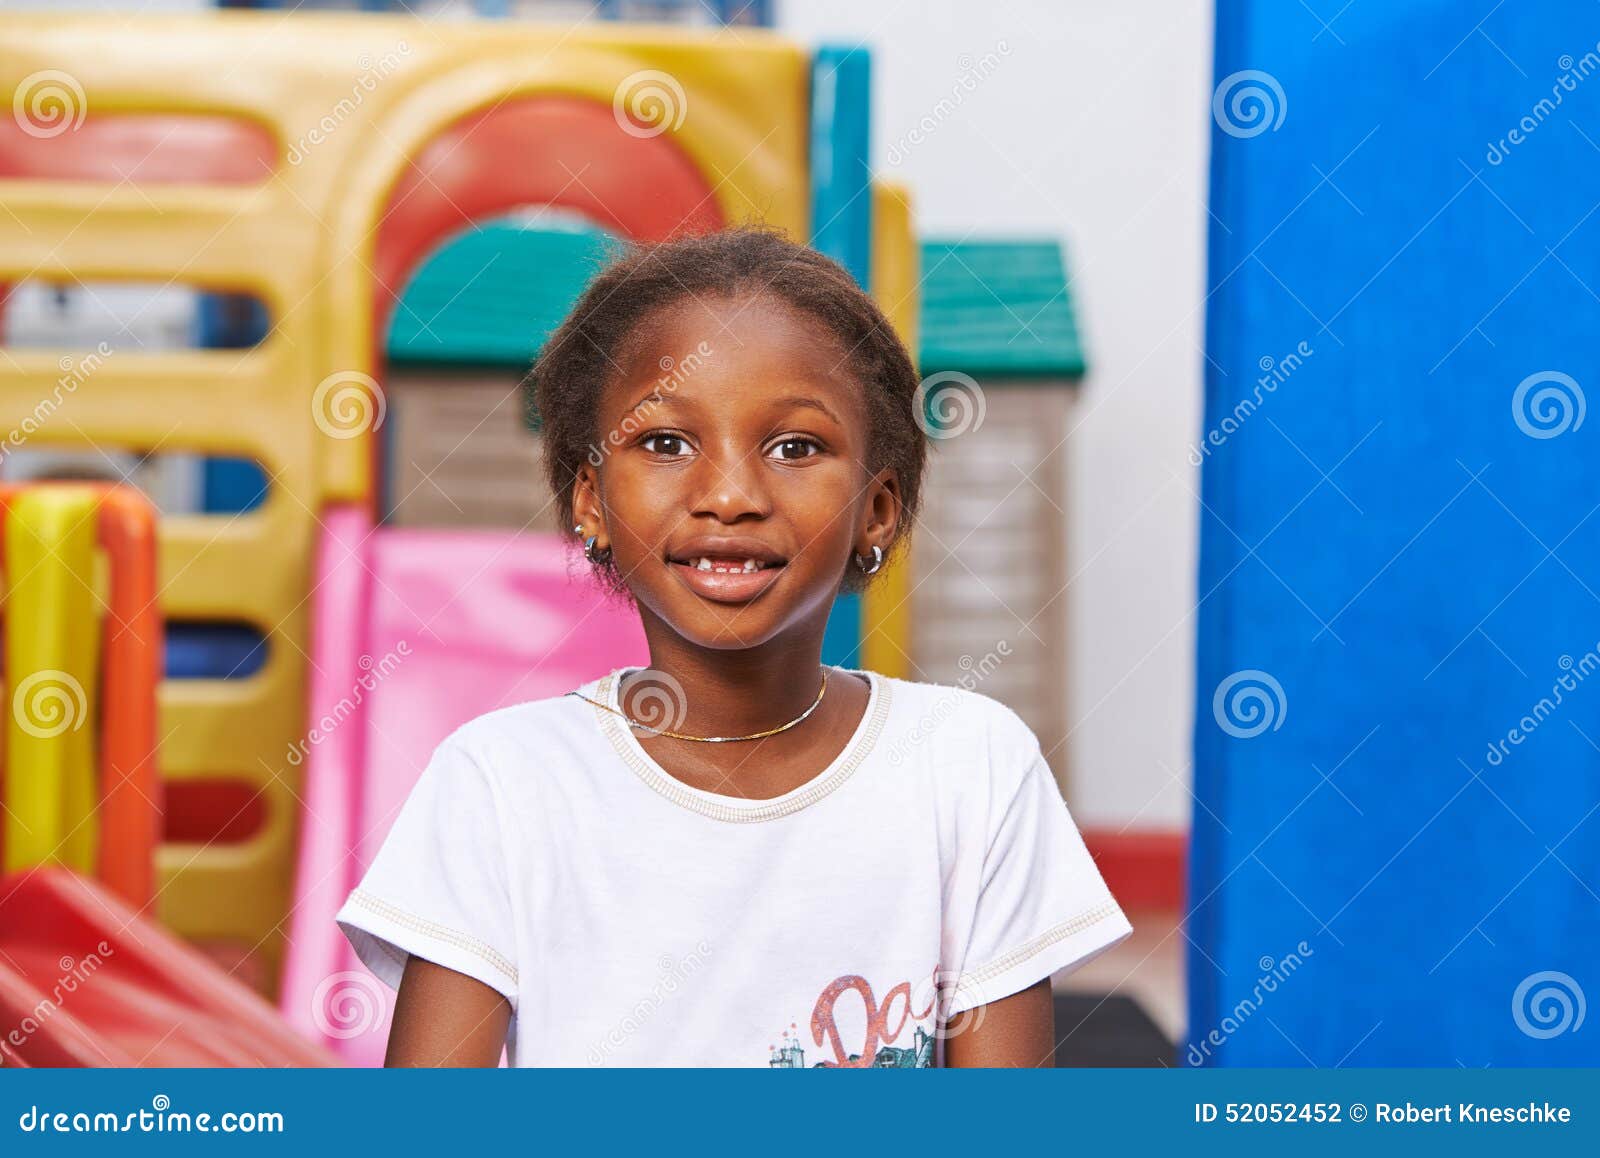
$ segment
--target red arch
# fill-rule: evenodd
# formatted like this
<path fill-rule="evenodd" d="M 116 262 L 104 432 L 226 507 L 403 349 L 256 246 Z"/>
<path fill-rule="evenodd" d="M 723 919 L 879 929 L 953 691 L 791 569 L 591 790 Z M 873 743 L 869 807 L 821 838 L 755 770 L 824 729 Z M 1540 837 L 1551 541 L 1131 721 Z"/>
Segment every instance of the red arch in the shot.
<path fill-rule="evenodd" d="M 711 189 L 691 160 L 665 136 L 642 136 L 623 129 L 608 105 L 572 97 L 532 96 L 507 101 L 456 121 L 412 158 L 390 192 L 376 246 L 375 354 L 380 361 L 389 314 L 411 271 L 442 239 L 478 220 L 524 205 L 545 204 L 573 209 L 620 236 L 644 240 L 720 227 L 725 221 Z M 277 144 L 267 128 L 241 118 L 202 115 L 131 114 L 87 119 L 76 129 L 51 137 L 31 136 L 5 121 L 0 127 L 0 176 L 150 183 L 185 182 L 239 184 L 266 179 L 279 161 Z"/>
<path fill-rule="evenodd" d="M 722 226 L 724 219 L 711 187 L 685 153 L 666 136 L 640 136 L 622 129 L 609 106 L 580 98 L 536 96 L 507 101 L 458 121 L 428 143 L 408 164 L 393 188 L 379 231 L 375 257 L 378 295 L 374 310 L 380 359 L 389 316 L 409 274 L 435 245 L 473 222 L 525 205 L 552 205 L 574 210 L 622 237 L 648 241 Z"/>

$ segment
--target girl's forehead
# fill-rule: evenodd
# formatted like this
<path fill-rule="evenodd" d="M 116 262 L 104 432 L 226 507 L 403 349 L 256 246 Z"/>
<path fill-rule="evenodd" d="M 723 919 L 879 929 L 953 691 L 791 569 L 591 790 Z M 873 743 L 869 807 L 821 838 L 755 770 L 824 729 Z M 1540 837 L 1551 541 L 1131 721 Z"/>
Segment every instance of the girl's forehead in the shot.
<path fill-rule="evenodd" d="M 823 320 L 768 294 L 685 297 L 655 310 L 640 319 L 618 363 L 611 389 L 636 392 L 653 384 L 667 386 L 687 399 L 707 393 L 725 396 L 735 382 L 743 388 L 739 393 L 754 396 L 801 381 L 819 390 L 830 390 L 852 398 L 858 393 L 847 349 Z M 616 399 L 625 405 L 633 399 Z"/>
<path fill-rule="evenodd" d="M 771 293 L 756 290 L 734 294 L 689 294 L 655 308 L 641 318 L 635 332 L 638 346 L 683 345 L 687 339 L 691 346 L 703 340 L 714 346 L 729 346 L 741 351 L 751 346 L 757 354 L 777 350 L 796 343 L 828 342 L 840 346 L 840 338 L 819 318 Z"/>

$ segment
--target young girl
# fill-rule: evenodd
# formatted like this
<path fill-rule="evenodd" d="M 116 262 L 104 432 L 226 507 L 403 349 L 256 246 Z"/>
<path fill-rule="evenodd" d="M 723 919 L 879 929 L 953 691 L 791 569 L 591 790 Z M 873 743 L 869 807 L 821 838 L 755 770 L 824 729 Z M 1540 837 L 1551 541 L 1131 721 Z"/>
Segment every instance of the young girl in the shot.
<path fill-rule="evenodd" d="M 511 1065 L 884 1066 L 1053 1065 L 1052 973 L 1080 964 L 1132 932 L 1083 845 L 1033 733 L 1008 707 L 977 692 L 820 664 L 824 629 L 837 594 L 864 587 L 906 539 L 918 502 L 926 454 L 913 362 L 883 314 L 837 263 L 770 230 L 748 227 L 632 249 L 594 279 L 533 368 L 549 475 L 562 522 L 602 579 L 638 608 L 652 666 L 615 670 L 562 696 L 504 707 L 465 723 L 439 745 L 339 922 L 366 966 L 397 990 L 388 1065 L 496 1065 L 505 1046 Z"/>

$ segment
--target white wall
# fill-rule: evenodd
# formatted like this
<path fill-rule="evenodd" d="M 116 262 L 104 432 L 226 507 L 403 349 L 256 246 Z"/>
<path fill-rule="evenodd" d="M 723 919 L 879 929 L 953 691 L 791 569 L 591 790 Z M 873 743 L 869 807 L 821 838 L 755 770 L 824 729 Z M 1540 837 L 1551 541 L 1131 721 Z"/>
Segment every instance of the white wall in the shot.
<path fill-rule="evenodd" d="M 1080 824 L 1175 829 L 1189 823 L 1198 475 L 1186 458 L 1200 427 L 1206 172 L 1211 84 L 1211 4 L 1194 0 L 779 0 L 780 27 L 804 42 L 864 43 L 874 54 L 874 164 L 913 186 L 919 232 L 974 237 L 1026 234 L 1060 237 L 1067 248 L 1091 366 L 1069 435 L 1066 527 L 1074 577 L 1068 594 L 1073 641 L 1069 679 L 1071 803 Z M 919 121 L 959 94 L 959 105 L 917 144 L 907 139 Z"/>

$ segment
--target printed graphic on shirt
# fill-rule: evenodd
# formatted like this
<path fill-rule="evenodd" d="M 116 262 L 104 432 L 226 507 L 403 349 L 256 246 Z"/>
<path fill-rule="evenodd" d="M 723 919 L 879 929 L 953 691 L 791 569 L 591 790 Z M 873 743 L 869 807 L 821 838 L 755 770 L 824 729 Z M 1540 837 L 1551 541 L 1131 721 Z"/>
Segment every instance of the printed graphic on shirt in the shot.
<path fill-rule="evenodd" d="M 809 1020 L 812 1042 L 824 1056 L 810 1064 L 814 1067 L 887 1068 L 931 1068 L 934 1064 L 934 1016 L 938 995 L 936 966 L 926 990 L 926 1008 L 915 1009 L 911 983 L 903 980 L 887 992 L 880 1005 L 868 980 L 856 974 L 839 976 L 822 990 Z M 805 1048 L 795 1022 L 782 1032 L 781 1043 L 770 1047 L 770 1068 L 803 1068 L 807 1065 Z M 847 1041 L 836 1016 L 841 998 L 852 992 L 859 996 L 866 1016 L 861 1041 Z M 850 1017 L 848 1024 L 857 1024 L 860 1018 Z"/>

